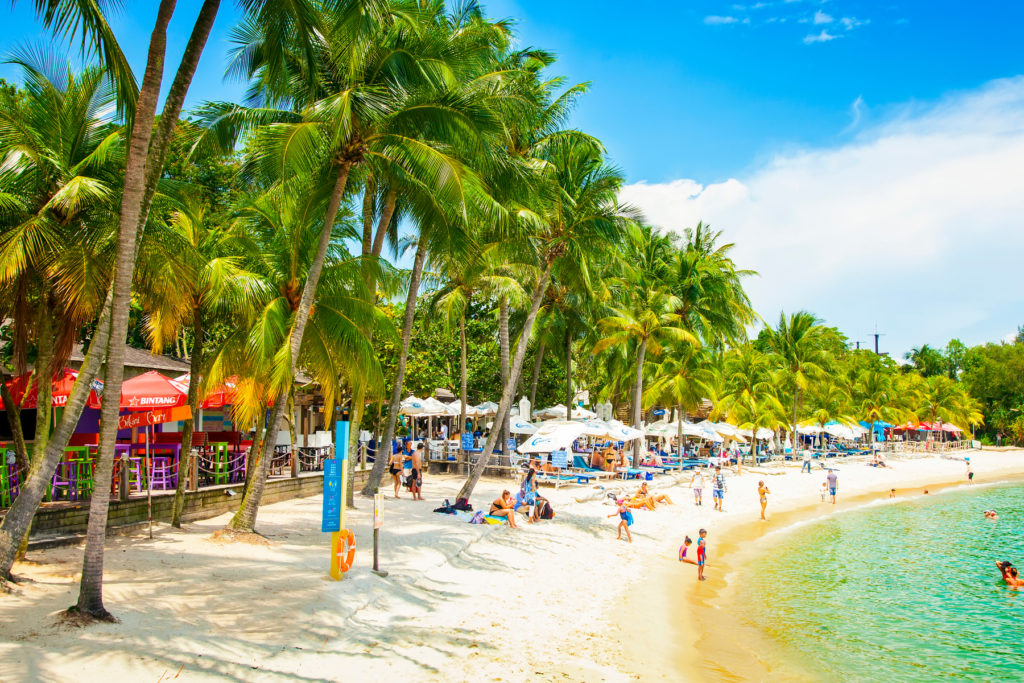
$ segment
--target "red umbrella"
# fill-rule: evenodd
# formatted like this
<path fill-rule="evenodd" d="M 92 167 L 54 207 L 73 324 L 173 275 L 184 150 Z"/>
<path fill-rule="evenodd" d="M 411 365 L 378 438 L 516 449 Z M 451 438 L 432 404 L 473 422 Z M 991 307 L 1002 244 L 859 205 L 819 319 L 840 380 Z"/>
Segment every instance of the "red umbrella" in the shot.
<path fill-rule="evenodd" d="M 37 408 L 38 388 L 33 373 L 29 372 L 7 381 L 7 386 L 15 402 L 23 409 L 33 409 Z M 76 370 L 64 367 L 63 372 L 53 379 L 51 387 L 51 406 L 56 407 L 62 407 L 66 405 L 78 374 Z M 97 387 L 102 391 L 102 382 L 94 380 L 88 399 L 87 405 L 94 408 L 99 406 L 99 398 L 96 392 Z M 0 399 L 0 409 L 4 408 L 4 403 Z M 26 387 L 28 387 L 28 393 L 26 397 Z"/>
<path fill-rule="evenodd" d="M 187 404 L 187 387 L 155 371 L 150 371 L 136 377 L 126 380 L 122 383 L 120 407 L 132 410 L 148 410 L 159 408 L 182 406 Z"/>
<path fill-rule="evenodd" d="M 220 408 L 226 405 L 233 404 L 236 385 L 239 381 L 237 376 L 233 376 L 226 379 L 219 387 L 207 391 L 200 403 L 199 409 L 213 409 Z M 188 390 L 191 379 L 190 373 L 186 373 L 173 379 L 184 386 Z"/>

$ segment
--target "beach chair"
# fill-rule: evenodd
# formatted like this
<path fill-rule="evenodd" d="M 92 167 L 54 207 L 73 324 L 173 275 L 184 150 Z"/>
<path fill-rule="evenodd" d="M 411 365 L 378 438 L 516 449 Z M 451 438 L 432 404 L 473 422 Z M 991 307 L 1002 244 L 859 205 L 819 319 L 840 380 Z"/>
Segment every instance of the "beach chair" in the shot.
<path fill-rule="evenodd" d="M 615 473 L 593 468 L 588 465 L 585 456 L 574 455 L 572 471 L 585 478 L 588 482 L 593 479 L 600 480 L 604 478 L 612 478 L 616 476 Z"/>

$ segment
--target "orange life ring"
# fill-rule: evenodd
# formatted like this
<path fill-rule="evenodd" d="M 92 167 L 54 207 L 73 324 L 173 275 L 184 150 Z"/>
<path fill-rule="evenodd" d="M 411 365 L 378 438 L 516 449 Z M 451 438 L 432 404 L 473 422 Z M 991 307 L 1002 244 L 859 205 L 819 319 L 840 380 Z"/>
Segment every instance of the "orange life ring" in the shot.
<path fill-rule="evenodd" d="M 336 535 L 337 541 L 333 550 L 334 559 L 339 570 L 343 573 L 349 571 L 353 565 L 356 546 L 355 539 L 352 530 L 348 529 L 343 529 Z"/>

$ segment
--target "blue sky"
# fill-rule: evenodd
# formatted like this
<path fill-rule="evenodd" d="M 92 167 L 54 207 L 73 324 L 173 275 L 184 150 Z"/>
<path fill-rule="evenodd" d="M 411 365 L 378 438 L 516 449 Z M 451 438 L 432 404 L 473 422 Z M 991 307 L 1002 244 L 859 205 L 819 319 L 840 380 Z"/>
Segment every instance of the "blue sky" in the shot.
<path fill-rule="evenodd" d="M 640 2 L 492 0 L 486 4 L 490 17 L 516 19 L 520 45 L 544 47 L 560 55 L 556 71 L 572 82 L 590 81 L 592 91 L 581 101 L 573 123 L 601 138 L 632 184 L 623 195 L 666 229 L 681 229 L 703 218 L 737 244 L 736 259 L 761 273 L 749 289 L 764 318 L 774 321 L 779 311 L 808 308 L 862 342 L 876 323 L 885 334 L 881 345 L 897 354 L 922 343 L 943 344 L 954 335 L 969 343 L 1000 339 L 1024 322 L 1021 270 L 1011 255 L 1021 251 L 1019 168 L 1013 155 L 1024 136 L 1024 57 L 1019 40 L 1024 4 L 991 1 L 939 2 L 820 0 Z M 238 15 L 226 0 L 190 94 L 190 102 L 240 97 L 242 85 L 223 81 L 228 32 Z M 129 9 L 114 17 L 113 25 L 132 61 L 142 68 L 155 2 L 125 2 Z M 9 17 L 0 40 L 0 53 L 22 43 L 44 40 L 26 0 L 12 9 L 4 5 L 0 13 Z M 180 55 L 200 1 L 180 0 L 171 29 L 169 62 Z M 16 72 L 4 65 L 0 75 L 10 79 Z"/>

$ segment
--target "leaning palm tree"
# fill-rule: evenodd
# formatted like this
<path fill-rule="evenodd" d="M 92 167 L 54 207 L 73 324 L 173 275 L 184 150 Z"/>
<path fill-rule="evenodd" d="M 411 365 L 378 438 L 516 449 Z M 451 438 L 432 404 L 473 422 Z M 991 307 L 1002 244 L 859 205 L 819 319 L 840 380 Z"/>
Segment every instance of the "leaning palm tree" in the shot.
<path fill-rule="evenodd" d="M 553 267 L 587 269 L 591 257 L 620 242 L 632 214 L 618 203 L 617 194 L 623 182 L 622 173 L 605 162 L 602 148 L 593 141 L 575 138 L 553 140 L 539 148 L 537 155 L 545 164 L 538 180 L 538 202 L 532 211 L 524 207 L 517 214 L 529 228 L 528 241 L 536 256 L 537 279 L 532 284 L 530 303 L 512 361 L 509 379 L 504 385 L 494 424 L 501 424 L 508 414 L 527 350 L 530 335 Z M 492 430 L 484 446 L 483 452 L 458 494 L 459 498 L 468 498 L 487 466 L 497 440 L 499 430 Z"/>

